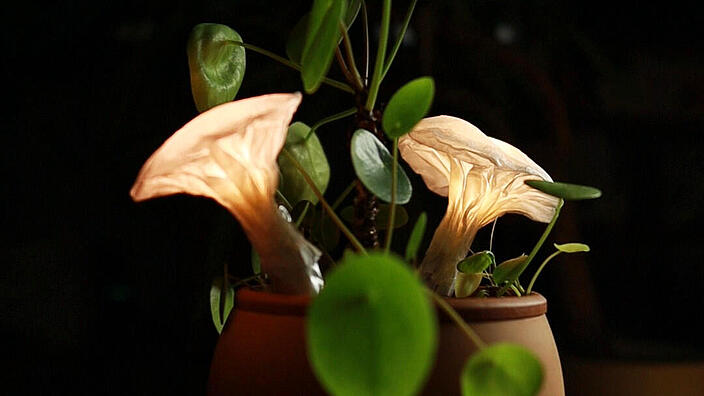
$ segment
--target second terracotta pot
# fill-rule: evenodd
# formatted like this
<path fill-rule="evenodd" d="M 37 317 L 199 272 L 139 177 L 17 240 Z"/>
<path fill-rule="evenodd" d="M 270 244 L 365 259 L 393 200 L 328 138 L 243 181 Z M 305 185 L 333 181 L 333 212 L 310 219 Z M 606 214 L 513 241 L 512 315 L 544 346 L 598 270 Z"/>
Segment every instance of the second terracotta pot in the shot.
<path fill-rule="evenodd" d="M 541 361 L 544 371 L 544 380 L 539 396 L 564 396 L 564 386 L 560 361 L 554 338 L 545 314 L 547 310 L 547 300 L 541 295 L 534 293 L 529 296 L 515 297 L 446 299 L 487 345 L 498 342 L 510 342 L 522 345 L 533 352 Z M 435 366 L 425 387 L 423 395 L 460 395 L 460 375 L 468 356 L 477 349 L 459 328 L 443 311 L 439 313 L 439 342 Z"/>
<path fill-rule="evenodd" d="M 208 395 L 215 396 L 270 394 L 285 395 L 321 395 L 325 394 L 315 378 L 306 355 L 305 332 L 305 316 L 310 300 L 308 296 L 289 296 L 242 290 L 237 292 L 237 302 L 219 339 L 213 358 L 208 386 Z M 564 396 L 564 390 L 560 362 L 553 336 L 546 318 L 547 302 L 540 294 L 523 297 L 446 299 L 481 337 L 488 344 L 504 341 L 518 343 L 533 351 L 543 363 L 545 377 L 540 396 Z M 457 326 L 443 313 L 439 311 L 439 340 L 436 363 L 422 394 L 427 395 L 460 395 L 460 373 L 467 359 L 475 348 Z"/>

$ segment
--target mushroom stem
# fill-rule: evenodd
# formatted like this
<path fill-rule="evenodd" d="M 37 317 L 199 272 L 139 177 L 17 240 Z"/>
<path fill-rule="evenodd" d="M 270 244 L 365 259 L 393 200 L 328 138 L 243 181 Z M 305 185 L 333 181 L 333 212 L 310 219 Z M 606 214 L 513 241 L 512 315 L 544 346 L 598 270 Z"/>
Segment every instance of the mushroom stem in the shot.
<path fill-rule="evenodd" d="M 430 289 L 443 296 L 448 296 L 452 294 L 456 273 L 456 264 L 466 257 L 479 228 L 470 222 L 468 227 L 460 225 L 458 216 L 454 216 L 452 211 L 448 210 L 434 233 L 432 240 L 419 269 L 421 275 Z"/>
<path fill-rule="evenodd" d="M 262 272 L 267 274 L 273 292 L 288 294 L 317 294 L 323 283 L 322 276 L 317 261 L 321 254 L 319 250 L 305 239 L 291 224 L 284 219 L 276 205 L 266 201 L 265 206 L 256 211 L 257 217 L 256 221 L 244 221 L 240 220 L 247 235 L 260 258 Z"/>

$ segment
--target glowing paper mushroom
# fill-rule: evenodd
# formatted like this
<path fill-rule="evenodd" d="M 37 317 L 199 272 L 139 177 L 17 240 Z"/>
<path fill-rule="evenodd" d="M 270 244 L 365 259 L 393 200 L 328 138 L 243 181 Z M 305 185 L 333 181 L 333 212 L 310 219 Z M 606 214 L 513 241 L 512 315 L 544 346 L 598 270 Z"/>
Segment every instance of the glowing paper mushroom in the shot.
<path fill-rule="evenodd" d="M 290 294 L 317 293 L 323 283 L 317 261 L 321 253 L 281 216 L 274 199 L 278 181 L 277 157 L 285 142 L 288 125 L 301 100 L 300 93 L 264 95 L 228 103 L 213 108 L 196 117 L 171 136 L 144 164 L 131 191 L 132 198 L 136 201 L 180 193 L 209 197 L 215 200 L 230 211 L 239 221 L 261 260 L 261 269 L 270 277 L 272 291 Z"/>
<path fill-rule="evenodd" d="M 399 150 L 404 159 L 423 179 L 430 190 L 440 195 L 448 197 L 448 205 L 446 213 L 435 233 L 419 270 L 431 288 L 444 295 L 450 295 L 455 277 L 457 263 L 465 257 L 478 230 L 498 217 L 507 213 L 518 213 L 538 222 L 550 222 L 559 200 L 526 185 L 523 181 L 532 179 L 552 181 L 549 175 L 520 150 L 504 142 L 487 136 L 470 123 L 458 118 L 447 116 L 439 116 L 424 119 L 399 140 Z"/>

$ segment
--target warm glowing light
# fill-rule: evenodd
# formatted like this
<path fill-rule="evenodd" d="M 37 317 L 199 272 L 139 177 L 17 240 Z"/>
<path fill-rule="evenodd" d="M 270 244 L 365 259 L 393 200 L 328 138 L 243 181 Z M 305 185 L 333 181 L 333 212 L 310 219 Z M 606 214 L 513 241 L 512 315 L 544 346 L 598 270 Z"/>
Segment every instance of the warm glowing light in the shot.
<path fill-rule="evenodd" d="M 231 212 L 240 222 L 260 257 L 262 271 L 268 274 L 272 283 L 272 291 L 284 293 L 316 293 L 323 283 L 317 263 L 320 252 L 300 235 L 280 214 L 274 199 L 279 177 L 278 172 L 277 157 L 285 142 L 288 124 L 301 101 L 300 93 L 288 94 L 274 94 L 245 99 L 217 106 L 199 115 L 171 136 L 144 164 L 131 191 L 132 198 L 137 201 L 179 193 L 203 196 L 214 199 Z"/>
<path fill-rule="evenodd" d="M 520 150 L 502 141 L 487 136 L 469 122 L 451 116 L 440 116 L 423 119 L 410 133 L 399 139 L 399 149 L 403 158 L 423 179 L 430 190 L 440 195 L 448 197 L 448 209 L 436 231 L 420 268 L 421 273 L 436 291 L 445 295 L 450 295 L 456 274 L 455 265 L 465 257 L 478 230 L 498 217 L 507 213 L 518 213 L 538 222 L 549 222 L 558 203 L 558 199 L 525 185 L 524 181 L 534 179 L 552 181 L 548 174 Z"/>

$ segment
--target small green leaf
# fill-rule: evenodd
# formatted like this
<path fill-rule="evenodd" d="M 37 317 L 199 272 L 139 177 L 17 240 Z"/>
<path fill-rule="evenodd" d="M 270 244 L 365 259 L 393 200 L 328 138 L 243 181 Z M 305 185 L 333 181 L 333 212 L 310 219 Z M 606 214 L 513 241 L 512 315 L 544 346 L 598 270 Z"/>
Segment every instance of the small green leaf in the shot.
<path fill-rule="evenodd" d="M 537 394 L 542 384 L 543 378 L 543 370 L 540 362 L 533 353 L 521 346 L 507 343 L 497 343 L 481 350 L 472 355 L 464 367 L 461 378 L 462 396 L 532 396 Z"/>
<path fill-rule="evenodd" d="M 223 277 L 219 277 L 213 280 L 210 292 L 210 296 L 211 316 L 216 329 L 220 333 L 234 305 L 234 295 L 235 293 L 233 288 L 229 287 L 225 294 L 223 291 Z M 221 314 L 221 301 L 224 293 L 223 309 Z"/>
<path fill-rule="evenodd" d="M 244 47 L 232 44 L 233 41 L 242 42 L 241 36 L 236 32 L 227 26 L 218 24 L 204 23 L 195 26 L 190 35 L 187 46 L 187 52 L 189 64 L 192 94 L 198 111 L 202 112 L 222 103 L 228 102 L 234 99 L 244 78 L 246 59 Z"/>
<path fill-rule="evenodd" d="M 493 273 L 493 277 L 495 281 L 499 285 L 507 281 L 510 282 L 516 280 L 521 273 L 521 265 L 528 257 L 524 254 L 518 257 L 504 261 L 496 267 Z"/>
<path fill-rule="evenodd" d="M 580 185 L 556 182 L 551 182 L 539 180 L 529 180 L 524 183 L 549 195 L 564 199 L 565 201 L 576 200 L 581 200 L 592 199 L 601 197 L 602 194 L 600 190 L 593 187 Z"/>
<path fill-rule="evenodd" d="M 301 57 L 301 74 L 305 91 L 310 94 L 316 91 L 327 73 L 340 38 L 339 23 L 346 9 L 346 2 L 339 0 L 314 0 L 308 20 L 308 27 Z"/>
<path fill-rule="evenodd" d="M 323 148 L 316 134 L 312 133 L 308 139 L 305 139 L 311 128 L 301 122 L 295 122 L 289 126 L 285 147 L 288 151 L 303 167 L 309 175 L 322 194 L 326 191 L 330 177 L 330 168 Z M 286 155 L 282 154 L 277 158 L 282 178 L 279 188 L 290 203 L 294 205 L 303 200 L 309 201 L 314 204 L 318 202 L 318 199 L 302 175 Z"/>
<path fill-rule="evenodd" d="M 289 34 L 286 46 L 286 53 L 289 59 L 294 62 L 300 64 L 308 27 L 310 13 L 306 13 L 295 25 Z"/>
<path fill-rule="evenodd" d="M 488 268 L 491 265 L 495 263 L 495 258 L 494 254 L 490 251 L 483 251 L 474 254 L 471 256 L 461 261 L 457 264 L 457 270 L 463 273 L 468 274 L 477 274 L 482 272 Z"/>
<path fill-rule="evenodd" d="M 458 272 L 455 281 L 454 286 L 455 296 L 458 298 L 462 298 L 467 297 L 471 295 L 477 290 L 480 285 L 483 278 L 483 273 L 468 273 Z"/>
<path fill-rule="evenodd" d="M 252 247 L 251 251 L 250 260 L 252 269 L 254 274 L 258 274 L 261 273 L 261 267 L 260 258 L 258 254 Z"/>
<path fill-rule="evenodd" d="M 410 236 L 406 247 L 405 256 L 406 261 L 410 262 L 416 259 L 418 250 L 422 241 L 425 231 L 427 220 L 427 216 L 425 212 L 422 212 L 416 222 L 414 226 Z"/>
<path fill-rule="evenodd" d="M 390 211 L 390 205 L 384 204 L 379 204 L 378 211 L 376 218 L 376 228 L 379 230 L 385 230 L 388 228 L 388 224 Z M 398 228 L 404 226 L 408 221 L 408 214 L 404 208 L 404 207 L 396 205 L 395 207 L 394 228 Z"/>
<path fill-rule="evenodd" d="M 585 252 L 589 252 L 590 248 L 588 245 L 580 243 L 575 243 L 557 244 L 555 243 L 554 245 L 556 249 L 562 252 L 566 253 Z"/>
<path fill-rule="evenodd" d="M 349 395 L 413 395 L 419 391 L 433 364 L 436 342 L 437 324 L 434 309 L 429 300 L 424 287 L 415 274 L 397 257 L 376 252 L 363 256 L 346 254 L 341 262 L 326 279 L 326 286 L 314 300 L 309 310 L 307 326 L 308 355 L 315 373 L 323 386 L 329 393 L 340 396 Z"/>
<path fill-rule="evenodd" d="M 383 113 L 382 124 L 384 131 L 391 139 L 398 138 L 410 131 L 429 111 L 434 95 L 434 82 L 432 78 L 428 77 L 422 77 L 411 81 L 399 89 L 391 98 Z"/>
<path fill-rule="evenodd" d="M 382 200 L 387 202 L 391 201 L 392 168 L 393 158 L 387 149 L 380 140 L 370 132 L 359 128 L 353 135 L 351 142 L 351 156 L 354 169 L 358 177 L 367 189 Z M 399 165 L 397 177 L 396 204 L 404 204 L 409 202 L 412 192 L 410 179 Z"/>

